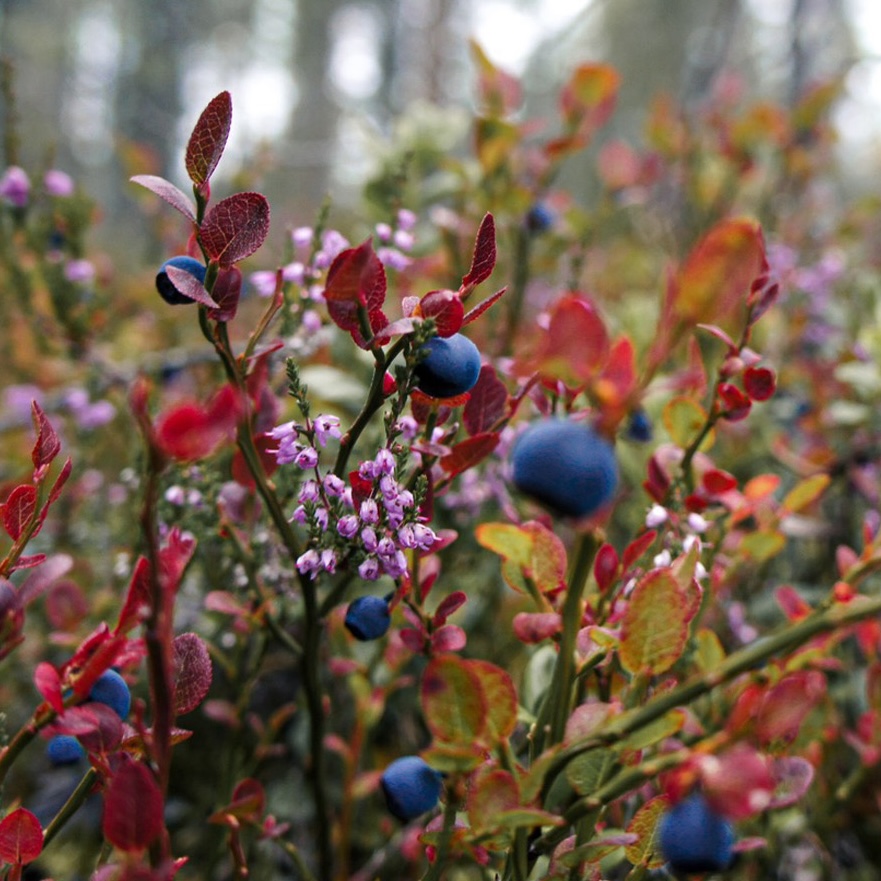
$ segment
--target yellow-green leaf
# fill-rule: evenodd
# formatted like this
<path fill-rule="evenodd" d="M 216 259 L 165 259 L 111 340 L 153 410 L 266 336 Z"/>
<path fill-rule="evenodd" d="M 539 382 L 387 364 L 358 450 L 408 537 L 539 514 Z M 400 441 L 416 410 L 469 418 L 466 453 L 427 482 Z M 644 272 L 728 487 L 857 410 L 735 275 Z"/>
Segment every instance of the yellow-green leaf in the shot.
<path fill-rule="evenodd" d="M 624 668 L 630 673 L 654 675 L 665 672 L 677 661 L 685 647 L 688 635 L 688 624 L 693 612 L 691 600 L 668 570 L 653 570 L 643 577 L 632 591 L 622 621 L 622 632 L 619 657 Z"/>
<path fill-rule="evenodd" d="M 782 509 L 787 513 L 797 513 L 808 507 L 820 497 L 829 485 L 831 478 L 827 473 L 819 473 L 801 481 L 787 493 L 782 502 Z"/>
<path fill-rule="evenodd" d="M 566 776 L 569 783 L 576 792 L 581 795 L 589 795 L 596 791 L 611 775 L 618 763 L 618 756 L 615 750 L 608 749 L 597 749 L 578 755 L 566 765 Z"/>
<path fill-rule="evenodd" d="M 691 398 L 684 396 L 677 396 L 669 400 L 662 413 L 662 421 L 673 443 L 682 448 L 689 446 L 703 428 L 707 420 L 707 414 L 703 407 Z M 712 430 L 701 444 L 701 449 L 708 449 L 714 441 L 714 435 Z"/>
<path fill-rule="evenodd" d="M 464 660 L 455 655 L 440 655 L 430 660 L 423 672 L 420 692 L 422 708 L 426 723 L 433 736 L 439 741 L 447 743 L 472 743 L 478 740 L 485 731 L 488 706 L 479 677 Z"/>
<path fill-rule="evenodd" d="M 782 551 L 786 543 L 785 536 L 776 531 L 761 531 L 748 534 L 743 538 L 738 547 L 739 551 L 753 562 L 762 563 L 772 558 Z"/>
<path fill-rule="evenodd" d="M 626 857 L 635 866 L 643 866 L 649 869 L 660 868 L 665 862 L 657 838 L 657 828 L 661 817 L 669 806 L 669 800 L 664 796 L 658 796 L 648 801 L 639 808 L 627 827 L 627 831 L 638 835 L 638 840 L 626 848 Z"/>
<path fill-rule="evenodd" d="M 666 738 L 676 734 L 683 728 L 686 718 L 686 712 L 679 707 L 670 711 L 650 724 L 643 727 L 622 742 L 621 748 L 636 751 L 646 748 Z"/>

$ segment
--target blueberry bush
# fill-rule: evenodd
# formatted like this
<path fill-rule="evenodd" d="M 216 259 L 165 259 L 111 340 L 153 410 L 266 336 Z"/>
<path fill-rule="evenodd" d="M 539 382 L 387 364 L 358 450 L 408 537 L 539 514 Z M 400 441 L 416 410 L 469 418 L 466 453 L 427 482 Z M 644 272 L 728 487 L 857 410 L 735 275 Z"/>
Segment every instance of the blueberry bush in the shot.
<path fill-rule="evenodd" d="M 191 193 L 149 173 L 131 179 L 141 210 L 168 213 L 168 253 L 146 272 L 88 251 L 95 206 L 62 171 L 37 175 L 9 162 L 0 181 L 0 276 L 4 380 L 0 474 L 0 878 L 180 879 L 637 879 L 717 872 L 731 878 L 878 878 L 881 730 L 878 330 L 877 200 L 831 199 L 834 85 L 816 88 L 791 109 L 745 101 L 729 88 L 687 112 L 662 96 L 648 109 L 643 142 L 601 138 L 619 90 L 616 71 L 599 63 L 578 66 L 559 93 L 558 118 L 542 127 L 522 118 L 520 84 L 475 49 L 478 97 L 468 155 L 389 156 L 367 186 L 362 218 L 339 231 L 327 206 L 310 226 L 286 227 L 260 191 L 215 193 L 212 182 L 234 121 L 230 93 L 221 91 L 197 117 L 183 159 Z M 568 193 L 564 181 L 573 162 L 592 170 L 591 195 Z"/>

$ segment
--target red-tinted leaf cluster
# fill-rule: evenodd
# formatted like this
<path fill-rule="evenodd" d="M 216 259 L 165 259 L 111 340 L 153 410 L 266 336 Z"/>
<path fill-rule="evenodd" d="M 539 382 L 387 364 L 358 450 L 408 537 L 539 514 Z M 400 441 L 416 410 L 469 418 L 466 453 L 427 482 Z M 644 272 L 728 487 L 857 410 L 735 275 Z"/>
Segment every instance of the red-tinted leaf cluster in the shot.
<path fill-rule="evenodd" d="M 159 837 L 164 827 L 162 794 L 155 776 L 145 764 L 136 761 L 125 753 L 120 753 L 113 773 L 105 790 L 102 829 L 105 838 L 115 847 L 127 852 L 143 851 Z"/>
<path fill-rule="evenodd" d="M 43 843 L 43 831 L 39 822 L 34 814 L 23 808 L 17 808 L 6 815 L 0 823 L 0 861 L 19 866 L 27 864 L 36 859 L 42 851 Z"/>
<path fill-rule="evenodd" d="M 242 411 L 242 403 L 238 394 L 231 386 L 224 386 L 207 405 L 191 402 L 181 403 L 160 415 L 156 422 L 155 433 L 157 444 L 164 454 L 177 461 L 193 461 L 210 456 L 223 442 L 233 439 Z"/>

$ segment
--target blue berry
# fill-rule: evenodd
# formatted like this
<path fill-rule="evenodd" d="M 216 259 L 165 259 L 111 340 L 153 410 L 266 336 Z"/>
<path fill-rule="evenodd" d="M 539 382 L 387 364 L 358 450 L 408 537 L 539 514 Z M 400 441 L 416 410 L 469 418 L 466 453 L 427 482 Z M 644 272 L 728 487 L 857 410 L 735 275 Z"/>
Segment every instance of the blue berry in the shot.
<path fill-rule="evenodd" d="M 442 788 L 441 775 L 433 769 L 418 756 L 407 756 L 395 760 L 386 768 L 381 777 L 381 784 L 389 810 L 394 816 L 405 822 L 413 819 L 433 808 L 437 804 Z"/>
<path fill-rule="evenodd" d="M 558 418 L 550 418 L 531 424 L 515 442 L 511 455 L 513 484 L 522 492 L 562 515 L 580 518 L 594 514 L 611 500 L 617 487 L 617 466 L 612 446 L 585 424 Z"/>
<path fill-rule="evenodd" d="M 541 203 L 535 203 L 529 210 L 526 216 L 526 226 L 531 232 L 540 233 L 548 230 L 552 225 L 555 219 L 554 213 L 545 205 Z"/>
<path fill-rule="evenodd" d="M 347 608 L 344 624 L 356 639 L 364 641 L 378 639 L 386 633 L 390 625 L 390 612 L 387 600 L 376 595 L 370 595 L 357 598 Z"/>
<path fill-rule="evenodd" d="M 427 395 L 438 398 L 448 398 L 463 394 L 469 390 L 476 384 L 481 368 L 481 359 L 479 350 L 471 340 L 462 334 L 455 334 L 449 337 L 432 337 L 424 346 L 424 356 L 415 369 L 418 389 Z"/>
<path fill-rule="evenodd" d="M 735 837 L 731 824 L 710 807 L 703 795 L 696 793 L 670 809 L 662 817 L 659 826 L 659 835 L 661 851 L 672 869 L 682 873 L 699 873 L 723 871 L 731 866 L 734 858 L 733 848 Z"/>
<path fill-rule="evenodd" d="M 174 286 L 168 276 L 166 270 L 170 266 L 184 270 L 197 279 L 200 283 L 204 283 L 206 268 L 204 264 L 194 258 L 185 255 L 181 255 L 170 258 L 162 265 L 155 279 L 156 288 L 163 300 L 171 305 L 182 305 L 191 304 L 195 301 L 179 292 Z"/>
<path fill-rule="evenodd" d="M 85 757 L 86 751 L 75 736 L 68 735 L 55 735 L 49 741 L 47 747 L 47 755 L 51 763 L 56 766 L 73 764 Z"/>
<path fill-rule="evenodd" d="M 131 694 L 127 684 L 120 674 L 113 670 L 106 670 L 97 680 L 92 687 L 89 694 L 89 700 L 108 705 L 122 719 L 127 718 L 131 705 Z"/>
<path fill-rule="evenodd" d="M 638 409 L 632 413 L 629 423 L 626 430 L 626 437 L 632 440 L 640 442 L 647 442 L 651 440 L 653 435 L 652 423 L 644 410 Z"/>

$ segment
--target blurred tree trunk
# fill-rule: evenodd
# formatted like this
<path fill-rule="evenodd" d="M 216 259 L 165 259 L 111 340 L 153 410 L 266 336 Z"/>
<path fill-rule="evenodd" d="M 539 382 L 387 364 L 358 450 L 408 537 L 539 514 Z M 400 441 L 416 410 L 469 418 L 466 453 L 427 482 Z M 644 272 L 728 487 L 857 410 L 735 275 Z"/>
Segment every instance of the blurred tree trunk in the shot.
<path fill-rule="evenodd" d="M 795 105 L 810 87 L 820 82 L 843 74 L 856 55 L 856 48 L 846 6 L 843 0 L 793 0 L 789 23 L 790 45 L 790 72 L 787 97 L 791 105 Z"/>

